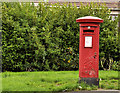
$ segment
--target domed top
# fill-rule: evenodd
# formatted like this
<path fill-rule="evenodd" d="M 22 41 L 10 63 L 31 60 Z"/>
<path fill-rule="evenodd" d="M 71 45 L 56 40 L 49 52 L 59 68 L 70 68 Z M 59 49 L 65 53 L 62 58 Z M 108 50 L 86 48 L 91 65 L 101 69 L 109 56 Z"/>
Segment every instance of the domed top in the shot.
<path fill-rule="evenodd" d="M 84 22 L 90 22 L 103 23 L 103 20 L 101 18 L 90 16 L 84 16 L 86 17 L 81 17 L 77 19 L 76 18 L 76 22 L 82 23 L 81 22 L 83 23 Z"/>

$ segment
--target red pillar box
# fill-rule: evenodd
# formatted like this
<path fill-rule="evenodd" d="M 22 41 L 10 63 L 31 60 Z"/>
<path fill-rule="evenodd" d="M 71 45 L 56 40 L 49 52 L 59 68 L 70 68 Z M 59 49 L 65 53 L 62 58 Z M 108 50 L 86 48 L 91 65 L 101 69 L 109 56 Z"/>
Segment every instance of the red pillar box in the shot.
<path fill-rule="evenodd" d="M 79 76 L 80 82 L 83 81 L 90 85 L 94 84 L 95 85 L 99 85 L 98 73 L 99 67 L 99 33 L 100 23 L 104 22 L 103 21 L 103 20 L 97 17 L 87 16 L 85 17 L 83 17 L 76 19 L 76 22 L 80 23 L 80 36 L 79 51 Z"/>

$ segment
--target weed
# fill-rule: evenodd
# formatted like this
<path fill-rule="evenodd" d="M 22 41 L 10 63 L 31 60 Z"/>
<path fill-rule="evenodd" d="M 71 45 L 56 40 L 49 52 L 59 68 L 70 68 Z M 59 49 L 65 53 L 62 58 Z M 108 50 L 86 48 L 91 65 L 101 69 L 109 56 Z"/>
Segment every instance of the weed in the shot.
<path fill-rule="evenodd" d="M 84 82 L 81 82 L 79 85 L 79 89 L 82 90 L 95 90 L 99 87 L 94 85 L 89 85 Z"/>

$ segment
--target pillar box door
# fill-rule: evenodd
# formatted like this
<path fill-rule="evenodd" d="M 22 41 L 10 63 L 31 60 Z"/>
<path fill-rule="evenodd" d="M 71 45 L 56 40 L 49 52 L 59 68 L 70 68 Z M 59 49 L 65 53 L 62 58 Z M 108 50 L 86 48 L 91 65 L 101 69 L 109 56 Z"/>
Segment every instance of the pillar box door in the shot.
<path fill-rule="evenodd" d="M 99 35 L 100 23 L 104 22 L 103 21 L 103 20 L 97 17 L 87 16 L 85 17 L 83 17 L 76 19 L 76 22 L 80 23 L 79 28 L 80 26 L 80 38 L 79 42 L 80 40 L 79 47 L 79 76 L 80 82 L 83 81 L 91 85 L 91 84 L 98 85 L 99 85 L 98 73 L 99 67 Z"/>

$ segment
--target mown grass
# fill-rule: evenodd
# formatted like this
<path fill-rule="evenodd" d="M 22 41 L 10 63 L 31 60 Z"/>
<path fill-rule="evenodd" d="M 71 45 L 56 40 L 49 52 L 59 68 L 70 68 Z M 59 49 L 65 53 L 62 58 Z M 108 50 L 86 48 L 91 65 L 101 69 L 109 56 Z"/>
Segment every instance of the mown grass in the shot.
<path fill-rule="evenodd" d="M 99 87 L 102 89 L 118 89 L 118 81 L 119 79 L 118 75 L 118 71 L 100 71 L 99 74 L 100 82 L 99 83 Z"/>
<path fill-rule="evenodd" d="M 80 85 L 78 82 L 79 75 L 79 71 L 42 71 L 40 72 L 3 72 L 2 75 L 2 85 L 3 91 L 73 91 L 86 90 L 90 90 L 97 89 L 97 87 L 96 86 L 92 86 L 92 87 L 88 85 L 84 84 Z M 99 89 L 118 89 L 118 72 L 116 71 L 99 71 L 100 84 Z"/>
<path fill-rule="evenodd" d="M 0 93 L 2 92 L 2 73 L 0 73 Z"/>

